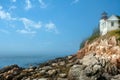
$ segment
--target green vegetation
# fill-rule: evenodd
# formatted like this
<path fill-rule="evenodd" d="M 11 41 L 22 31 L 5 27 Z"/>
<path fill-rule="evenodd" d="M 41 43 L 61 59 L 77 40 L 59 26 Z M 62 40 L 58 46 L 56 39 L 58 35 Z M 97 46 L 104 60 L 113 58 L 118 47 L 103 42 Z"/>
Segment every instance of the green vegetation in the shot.
<path fill-rule="evenodd" d="M 88 41 L 88 43 L 92 43 L 94 41 L 99 38 L 100 39 L 108 38 L 112 36 L 115 36 L 118 42 L 119 40 L 120 42 L 120 29 L 115 30 L 111 31 L 109 31 L 106 35 L 102 36 L 100 36 L 99 28 L 98 28 L 94 29 L 94 30 L 91 36 L 83 40 L 80 45 L 80 49 L 84 47 L 86 41 Z M 119 43 L 119 45 L 120 45 L 120 44 Z"/>
<path fill-rule="evenodd" d="M 92 42 L 99 37 L 100 37 L 100 34 L 99 27 L 98 27 L 94 29 L 92 34 L 88 39 L 88 43 L 91 43 Z"/>
<path fill-rule="evenodd" d="M 114 30 L 107 33 L 108 36 L 115 36 L 117 39 L 118 40 L 120 41 L 120 29 L 116 29 L 118 30 Z"/>
<path fill-rule="evenodd" d="M 86 42 L 88 38 L 87 38 L 83 40 L 80 45 L 80 49 L 84 47 L 85 43 Z"/>
<path fill-rule="evenodd" d="M 111 36 L 113 36 L 120 37 L 120 29 L 116 29 L 118 30 L 114 30 L 107 33 Z"/>
<path fill-rule="evenodd" d="M 80 45 L 80 49 L 84 47 L 86 41 L 88 41 L 88 43 L 90 43 L 94 41 L 96 39 L 100 37 L 100 34 L 99 27 L 98 27 L 94 29 L 92 35 L 89 37 L 83 40 Z"/>

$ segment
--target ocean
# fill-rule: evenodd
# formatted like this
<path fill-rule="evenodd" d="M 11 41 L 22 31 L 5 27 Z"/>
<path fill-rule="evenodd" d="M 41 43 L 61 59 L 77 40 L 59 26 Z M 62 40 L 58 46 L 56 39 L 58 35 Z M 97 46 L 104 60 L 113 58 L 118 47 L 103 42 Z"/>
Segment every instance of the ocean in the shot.
<path fill-rule="evenodd" d="M 39 55 L 35 56 L 31 55 L 25 56 L 13 56 L 15 55 L 11 56 L 0 56 L 0 69 L 6 66 L 12 65 L 13 64 L 17 64 L 18 66 L 26 68 L 32 66 L 37 66 L 39 64 L 47 61 L 53 59 L 60 57 L 63 57 L 68 55 L 66 54 L 59 55 L 55 54 L 56 55 Z"/>

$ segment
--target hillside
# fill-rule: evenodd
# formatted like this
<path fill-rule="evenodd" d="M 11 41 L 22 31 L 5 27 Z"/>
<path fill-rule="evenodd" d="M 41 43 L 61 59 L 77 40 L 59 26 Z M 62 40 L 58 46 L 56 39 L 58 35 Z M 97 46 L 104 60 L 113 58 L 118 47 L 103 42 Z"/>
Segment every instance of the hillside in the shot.
<path fill-rule="evenodd" d="M 100 66 L 102 70 L 103 71 L 101 72 L 106 74 L 107 72 L 107 76 L 105 75 L 100 74 L 98 75 L 104 77 L 104 79 L 103 78 L 101 79 L 96 79 L 99 80 L 118 80 L 120 79 L 120 77 L 119 78 L 119 79 L 118 78 L 114 79 L 107 78 L 108 76 L 112 78 L 113 76 L 118 75 L 120 76 L 120 35 L 120 30 L 119 29 L 117 30 L 111 31 L 106 34 L 107 35 L 96 37 L 90 41 L 89 40 L 89 39 L 85 42 L 84 47 L 78 51 L 77 56 L 77 58 L 81 59 L 84 62 L 82 63 L 89 66 L 96 66 L 95 64 L 97 63 L 99 63 L 99 68 Z M 96 60 L 97 60 L 99 61 L 97 62 Z M 93 69 L 94 71 L 94 68 L 92 67 Z M 95 59 L 93 58 L 97 58 Z M 92 63 L 96 63 L 94 64 Z M 91 77 L 93 77 L 92 75 Z M 91 78 L 89 79 L 91 80 Z M 92 80 L 94 80 L 93 78 Z M 97 65 L 98 67 L 98 64 Z"/>
<path fill-rule="evenodd" d="M 90 42 L 89 38 L 85 43 L 83 48 L 78 51 L 77 57 L 79 58 L 83 58 L 83 57 L 91 52 L 95 53 L 100 56 L 107 58 L 110 57 L 111 59 L 113 55 L 116 59 L 117 57 L 120 58 L 120 30 L 113 30 L 115 31 L 111 31 L 106 34 L 107 35 L 97 37 L 91 40 Z"/>

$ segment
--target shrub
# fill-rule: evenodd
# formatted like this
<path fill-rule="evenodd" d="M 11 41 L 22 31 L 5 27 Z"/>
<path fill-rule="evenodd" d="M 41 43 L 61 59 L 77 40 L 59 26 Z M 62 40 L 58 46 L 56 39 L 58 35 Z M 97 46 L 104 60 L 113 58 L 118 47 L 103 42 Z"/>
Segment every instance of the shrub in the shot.
<path fill-rule="evenodd" d="M 90 43 L 94 41 L 94 40 L 100 36 L 100 34 L 99 27 L 98 27 L 94 29 L 92 34 L 88 39 L 88 43 Z"/>
<path fill-rule="evenodd" d="M 115 36 L 117 39 L 118 40 L 120 41 L 120 29 L 116 29 L 118 30 L 115 30 L 108 32 L 108 35 L 111 36 Z"/>
<path fill-rule="evenodd" d="M 96 27 L 93 31 L 92 35 L 89 37 L 83 40 L 80 45 L 80 49 L 84 47 L 86 41 L 88 40 L 88 44 L 89 43 L 93 42 L 96 38 L 100 37 L 100 34 L 99 27 Z"/>
<path fill-rule="evenodd" d="M 87 38 L 83 40 L 82 41 L 80 44 L 80 49 L 84 47 L 85 43 L 86 42 L 88 38 Z"/>

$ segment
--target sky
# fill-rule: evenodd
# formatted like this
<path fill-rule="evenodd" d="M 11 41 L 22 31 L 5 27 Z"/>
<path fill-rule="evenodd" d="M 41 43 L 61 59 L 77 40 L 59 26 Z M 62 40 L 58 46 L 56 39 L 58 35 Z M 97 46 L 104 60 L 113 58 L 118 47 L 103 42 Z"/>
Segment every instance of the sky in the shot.
<path fill-rule="evenodd" d="M 105 11 L 108 13 L 108 17 L 109 16 L 113 14 L 116 15 L 120 15 L 120 0 L 0 0 L 0 55 L 3 54 L 5 55 L 24 54 L 28 55 L 31 54 L 35 55 L 40 54 L 53 54 L 51 55 L 58 54 L 72 54 L 77 52 L 79 48 L 81 41 L 91 35 L 94 28 L 98 26 L 100 18 L 101 18 L 101 13 Z"/>

